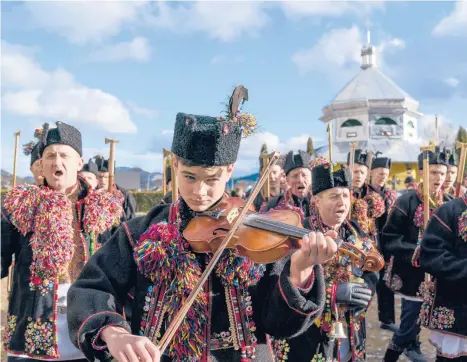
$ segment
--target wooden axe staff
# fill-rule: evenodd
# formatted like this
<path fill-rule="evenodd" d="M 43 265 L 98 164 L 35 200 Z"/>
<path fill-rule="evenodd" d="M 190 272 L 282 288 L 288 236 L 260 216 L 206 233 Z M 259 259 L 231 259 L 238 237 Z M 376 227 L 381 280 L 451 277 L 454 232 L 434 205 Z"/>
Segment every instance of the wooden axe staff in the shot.
<path fill-rule="evenodd" d="M 332 121 L 328 122 L 327 132 L 328 134 L 328 143 L 329 159 L 329 163 L 332 164 L 332 127 Z"/>
<path fill-rule="evenodd" d="M 176 175 L 174 167 L 174 154 L 170 151 L 164 148 L 163 150 L 164 170 L 163 174 L 164 180 L 163 179 L 164 185 L 166 185 L 166 181 L 165 168 L 165 160 L 170 157 L 171 165 L 171 174 L 172 196 L 172 202 L 176 202 L 178 199 L 178 185 L 176 177 Z"/>
<path fill-rule="evenodd" d="M 429 177 L 430 173 L 429 168 L 429 152 L 435 152 L 435 144 L 430 142 L 429 146 L 423 146 L 419 149 L 424 153 L 423 162 L 423 195 L 424 201 L 423 199 L 424 205 L 424 230 L 425 230 L 430 217 L 430 205 L 429 200 L 430 202 Z M 425 282 L 430 282 L 431 278 L 429 274 L 425 272 Z"/>
<path fill-rule="evenodd" d="M 115 144 L 119 143 L 119 141 L 114 139 L 105 138 L 105 144 L 109 144 L 110 142 L 110 151 L 108 163 L 109 170 L 109 174 L 108 191 L 110 192 L 112 189 L 114 183 L 115 173 Z"/>
<path fill-rule="evenodd" d="M 19 137 L 21 132 L 19 131 L 18 131 L 14 133 L 15 139 L 14 159 L 13 169 L 12 182 L 12 186 L 14 187 L 16 186 L 16 182 L 17 164 L 17 159 L 19 143 Z"/>
<path fill-rule="evenodd" d="M 358 146 L 358 142 L 354 142 L 350 143 L 350 149 L 349 164 L 349 168 L 352 176 L 353 178 L 353 168 L 355 161 L 355 152 Z"/>
<path fill-rule="evenodd" d="M 12 187 L 16 186 L 17 161 L 18 150 L 19 144 L 19 139 L 21 131 L 18 131 L 14 133 L 15 138 L 14 159 L 13 169 L 12 180 Z M 13 280 L 13 276 L 15 264 L 14 256 L 13 255 L 13 259 L 8 271 L 7 286 L 7 288 L 8 298 L 11 292 Z"/>
<path fill-rule="evenodd" d="M 162 171 L 162 181 L 163 195 L 166 195 L 167 191 L 167 177 L 168 175 L 166 173 L 168 158 L 170 156 L 170 152 L 164 148 L 163 147 L 163 151 L 162 166 L 163 166 Z"/>
<path fill-rule="evenodd" d="M 371 170 L 373 161 L 374 153 L 372 151 L 368 151 L 370 152 L 367 152 L 367 160 L 369 157 L 369 161 L 367 163 L 368 167 L 367 180 L 366 179 L 367 184 L 369 184 L 371 179 Z"/>
<path fill-rule="evenodd" d="M 424 227 L 425 229 L 430 217 L 430 211 L 429 202 L 430 198 L 429 187 L 429 177 L 430 173 L 429 168 L 429 152 L 435 152 L 435 146 L 432 142 L 427 146 L 423 146 L 419 149 L 424 153 L 423 160 L 423 187 L 424 209 Z"/>
<path fill-rule="evenodd" d="M 269 174 L 265 182 L 261 191 L 262 197 L 263 195 L 264 200 L 269 200 L 269 199 L 271 195 L 271 190 L 270 179 Z M 260 156 L 262 163 L 262 174 L 266 169 L 270 161 L 270 159 L 277 153 L 266 154 L 268 153 L 262 153 Z"/>
<path fill-rule="evenodd" d="M 455 196 L 456 198 L 460 197 L 461 186 L 464 173 L 465 169 L 465 165 L 467 160 L 466 158 L 467 154 L 467 143 L 463 143 L 459 141 L 456 141 L 456 149 L 460 149 L 460 157 L 459 161 L 457 178 L 456 183 L 456 187 Z"/>

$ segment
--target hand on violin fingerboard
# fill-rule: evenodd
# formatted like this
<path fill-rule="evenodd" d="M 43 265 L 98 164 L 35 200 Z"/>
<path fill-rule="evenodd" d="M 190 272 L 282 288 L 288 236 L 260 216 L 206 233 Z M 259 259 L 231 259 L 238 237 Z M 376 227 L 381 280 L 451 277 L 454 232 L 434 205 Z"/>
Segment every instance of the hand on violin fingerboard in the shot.
<path fill-rule="evenodd" d="M 318 232 L 311 232 L 302 238 L 302 247 L 292 254 L 290 276 L 291 281 L 295 286 L 303 288 L 311 275 L 315 265 L 322 264 L 329 260 L 337 251 L 338 247 L 334 239 L 339 235 L 334 231 L 329 231 L 325 234 Z"/>

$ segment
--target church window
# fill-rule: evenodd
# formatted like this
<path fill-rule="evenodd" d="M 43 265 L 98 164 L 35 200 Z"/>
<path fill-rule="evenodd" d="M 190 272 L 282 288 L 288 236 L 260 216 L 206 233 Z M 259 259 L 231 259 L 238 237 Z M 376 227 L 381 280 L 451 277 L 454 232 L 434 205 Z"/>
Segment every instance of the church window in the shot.
<path fill-rule="evenodd" d="M 416 128 L 414 126 L 414 123 L 411 121 L 408 121 L 407 125 L 412 128 Z"/>
<path fill-rule="evenodd" d="M 347 127 L 351 127 L 362 126 L 362 123 L 359 121 L 355 119 L 347 119 L 341 126 L 342 128 Z"/>
<path fill-rule="evenodd" d="M 383 118 L 379 118 L 375 123 L 375 125 L 397 125 L 397 124 L 393 119 L 386 117 L 381 117 Z"/>

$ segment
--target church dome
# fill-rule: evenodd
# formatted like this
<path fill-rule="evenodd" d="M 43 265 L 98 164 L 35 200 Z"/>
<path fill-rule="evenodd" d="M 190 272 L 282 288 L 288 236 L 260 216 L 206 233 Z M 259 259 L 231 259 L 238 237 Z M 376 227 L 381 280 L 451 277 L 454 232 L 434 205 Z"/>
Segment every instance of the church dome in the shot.
<path fill-rule="evenodd" d="M 393 81 L 388 77 L 376 66 L 371 66 L 363 69 L 339 91 L 333 102 L 344 102 L 358 100 L 398 100 L 402 101 L 408 99 L 414 100 Z"/>

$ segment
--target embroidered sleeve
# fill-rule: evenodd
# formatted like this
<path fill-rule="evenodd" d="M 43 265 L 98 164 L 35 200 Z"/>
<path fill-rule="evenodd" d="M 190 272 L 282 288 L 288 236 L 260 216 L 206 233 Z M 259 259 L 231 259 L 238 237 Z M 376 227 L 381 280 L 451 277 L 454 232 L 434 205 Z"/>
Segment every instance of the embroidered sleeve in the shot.
<path fill-rule="evenodd" d="M 127 323 L 123 320 L 116 324 L 108 324 L 101 328 L 99 330 L 96 335 L 92 338 L 92 347 L 97 351 L 103 351 L 107 349 L 107 346 L 105 342 L 101 339 L 101 335 L 104 330 L 109 327 L 119 327 L 124 328 L 127 332 L 131 333 L 131 331 Z"/>
<path fill-rule="evenodd" d="M 10 222 L 7 215 L 2 210 L 1 221 L 1 278 L 5 278 L 8 274 L 8 270 L 12 262 L 12 257 L 19 249 L 19 241 L 20 235 L 18 231 Z"/>
<path fill-rule="evenodd" d="M 293 285 L 290 280 L 290 257 L 288 259 L 275 263 L 270 272 L 261 279 L 259 287 L 259 294 L 262 299 L 262 313 L 261 318 L 267 333 L 276 338 L 289 338 L 300 334 L 307 330 L 321 314 L 324 304 L 325 295 L 324 286 L 324 279 L 321 266 L 315 266 L 310 284 L 305 288 L 301 289 Z"/>
<path fill-rule="evenodd" d="M 88 360 L 100 359 L 104 361 L 107 351 L 97 349 L 103 345 L 99 342 L 99 332 L 107 325 L 119 325 L 130 331 L 130 327 L 123 317 L 123 306 L 127 294 L 134 285 L 136 278 L 136 265 L 133 258 L 133 250 L 123 229 L 119 228 L 109 241 L 99 249 L 84 267 L 80 276 L 68 291 L 68 321 L 71 341 L 83 352 Z M 128 225 L 131 229 L 131 220 Z"/>
<path fill-rule="evenodd" d="M 467 259 L 456 252 L 456 244 L 460 239 L 457 233 L 457 229 L 451 227 L 452 224 L 457 225 L 460 214 L 454 210 L 451 202 L 440 207 L 429 222 L 423 236 L 420 249 L 420 266 L 430 274 L 439 279 L 445 279 L 454 282 L 466 283 L 467 279 Z"/>

